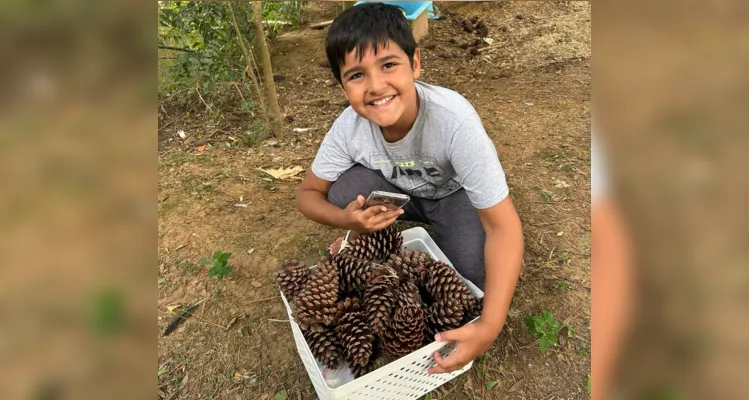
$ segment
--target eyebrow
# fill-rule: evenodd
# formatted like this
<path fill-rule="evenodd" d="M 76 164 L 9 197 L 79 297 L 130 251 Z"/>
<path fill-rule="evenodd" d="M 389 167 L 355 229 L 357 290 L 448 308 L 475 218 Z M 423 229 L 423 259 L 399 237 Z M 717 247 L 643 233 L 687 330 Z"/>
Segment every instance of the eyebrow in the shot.
<path fill-rule="evenodd" d="M 358 66 L 355 66 L 350 69 L 346 70 L 342 75 L 342 78 L 345 78 L 351 74 L 355 72 L 358 72 L 362 70 L 362 68 Z M 377 60 L 378 63 L 383 63 L 390 60 L 399 58 L 399 56 L 395 54 L 390 54 L 392 55 L 385 56 Z"/>

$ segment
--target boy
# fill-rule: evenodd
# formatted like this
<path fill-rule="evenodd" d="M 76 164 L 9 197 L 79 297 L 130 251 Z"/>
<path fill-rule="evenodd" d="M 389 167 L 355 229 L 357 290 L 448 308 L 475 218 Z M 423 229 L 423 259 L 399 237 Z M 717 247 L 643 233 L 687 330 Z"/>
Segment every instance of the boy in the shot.
<path fill-rule="evenodd" d="M 350 8 L 337 17 L 329 29 L 326 45 L 327 60 L 350 105 L 335 122 L 323 141 L 311 168 L 298 191 L 297 206 L 301 213 L 318 223 L 359 232 L 369 232 L 383 229 L 399 218 L 431 224 L 436 242 L 459 272 L 485 291 L 483 314 L 478 321 L 457 329 L 436 334 L 435 341 L 457 341 L 457 350 L 443 359 L 435 352 L 436 365 L 428 373 L 444 373 L 459 369 L 485 351 L 497 337 L 503 326 L 521 267 L 523 250 L 523 239 L 520 221 L 509 196 L 504 174 L 492 142 L 488 137 L 477 114 L 467 100 L 454 91 L 416 81 L 420 74 L 420 54 L 407 21 L 399 8 L 381 3 L 369 3 Z M 374 190 L 407 193 L 412 199 L 400 210 L 388 210 L 381 206 L 364 208 L 364 197 Z"/>

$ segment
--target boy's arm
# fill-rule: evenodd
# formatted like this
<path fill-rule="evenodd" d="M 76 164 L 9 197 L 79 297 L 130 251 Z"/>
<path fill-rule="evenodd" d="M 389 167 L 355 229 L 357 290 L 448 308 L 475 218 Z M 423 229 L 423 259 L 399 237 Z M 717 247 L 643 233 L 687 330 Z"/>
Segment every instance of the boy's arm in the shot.
<path fill-rule="evenodd" d="M 364 198 L 360 195 L 343 210 L 328 201 L 327 194 L 332 183 L 316 176 L 313 172 L 309 171 L 298 190 L 296 201 L 297 209 L 308 218 L 316 222 L 329 226 L 341 229 L 354 230 L 358 232 L 369 232 L 383 229 L 393 223 L 403 212 L 402 210 L 387 211 L 385 207 L 374 207 L 364 208 Z"/>
<path fill-rule="evenodd" d="M 523 253 L 523 237 L 521 223 L 509 196 L 494 206 L 478 211 L 483 226 L 486 233 L 485 254 L 485 266 L 486 272 L 484 306 L 480 319 L 476 322 L 457 329 L 437 334 L 437 341 L 457 341 L 456 350 L 444 360 L 436 351 L 434 355 L 437 366 L 430 369 L 428 373 L 443 373 L 458 370 L 487 350 L 502 330 L 521 269 Z"/>

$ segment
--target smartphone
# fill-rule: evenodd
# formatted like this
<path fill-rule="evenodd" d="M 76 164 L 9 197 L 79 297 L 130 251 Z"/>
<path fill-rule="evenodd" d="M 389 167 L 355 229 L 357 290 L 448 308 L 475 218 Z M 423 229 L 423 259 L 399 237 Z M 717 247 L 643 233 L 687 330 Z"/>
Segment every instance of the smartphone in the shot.
<path fill-rule="evenodd" d="M 365 207 L 378 206 L 386 206 L 390 210 L 396 210 L 401 208 L 411 199 L 408 195 L 397 193 L 382 191 L 372 191 L 365 201 Z"/>

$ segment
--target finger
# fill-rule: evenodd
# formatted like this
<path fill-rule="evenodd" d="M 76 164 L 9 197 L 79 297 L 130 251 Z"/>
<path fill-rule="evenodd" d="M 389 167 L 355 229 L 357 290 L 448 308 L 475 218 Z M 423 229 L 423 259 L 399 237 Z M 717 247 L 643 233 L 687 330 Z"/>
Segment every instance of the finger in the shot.
<path fill-rule="evenodd" d="M 380 230 L 384 229 L 392 224 L 397 220 L 398 216 L 396 216 L 383 222 L 375 226 L 373 230 Z"/>
<path fill-rule="evenodd" d="M 397 218 L 401 213 L 397 211 L 387 211 L 385 212 L 381 212 L 375 215 L 371 221 L 372 223 L 376 225 L 392 219 L 393 220 L 397 219 Z"/>
<path fill-rule="evenodd" d="M 443 358 L 438 351 L 434 353 L 434 358 L 437 366 L 428 369 L 428 374 L 445 373 L 453 372 L 461 367 L 450 363 L 450 359 L 455 357 L 450 356 L 446 358 Z"/>
<path fill-rule="evenodd" d="M 370 220 L 378 214 L 382 212 L 381 208 L 379 207 L 369 207 L 364 210 L 362 216 L 366 222 L 367 221 Z"/>
<path fill-rule="evenodd" d="M 358 198 L 349 203 L 350 204 L 346 207 L 349 208 L 350 208 L 354 210 L 358 210 L 362 208 L 362 203 L 358 200 L 363 196 L 359 196 Z"/>
<path fill-rule="evenodd" d="M 435 362 L 436 360 L 438 365 L 444 372 L 451 372 L 460 369 L 468 363 L 462 359 L 464 358 L 461 353 L 457 350 L 450 355 L 446 357 L 440 357 L 438 361 L 435 356 Z"/>
<path fill-rule="evenodd" d="M 460 328 L 438 333 L 435 336 L 435 341 L 441 342 L 454 341 L 460 341 L 465 339 L 468 332 L 467 326 Z"/>
<path fill-rule="evenodd" d="M 359 208 L 361 208 L 363 207 L 365 203 L 365 199 L 362 195 L 358 195 L 356 200 L 359 205 Z"/>

